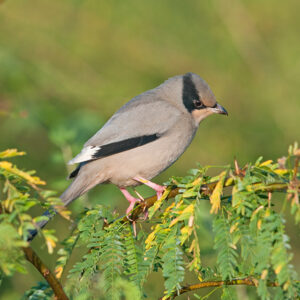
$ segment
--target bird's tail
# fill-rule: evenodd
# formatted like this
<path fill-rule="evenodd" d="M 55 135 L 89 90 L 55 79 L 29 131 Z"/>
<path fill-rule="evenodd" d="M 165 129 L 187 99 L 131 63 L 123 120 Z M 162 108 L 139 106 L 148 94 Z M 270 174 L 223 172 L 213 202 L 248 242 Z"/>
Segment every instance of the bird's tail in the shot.
<path fill-rule="evenodd" d="M 94 186 L 94 185 L 90 186 L 81 184 L 85 181 L 81 180 L 80 179 L 79 181 L 77 176 L 75 179 L 64 192 L 60 197 L 62 202 L 64 206 L 66 206 L 72 202 L 74 200 L 79 197 L 84 193 Z M 36 224 L 36 229 L 32 230 L 29 231 L 29 235 L 27 239 L 28 242 L 32 241 L 37 234 L 39 230 L 43 228 L 57 213 L 57 211 L 52 207 L 44 213 L 43 214 L 42 216 L 48 218 L 37 223 Z"/>

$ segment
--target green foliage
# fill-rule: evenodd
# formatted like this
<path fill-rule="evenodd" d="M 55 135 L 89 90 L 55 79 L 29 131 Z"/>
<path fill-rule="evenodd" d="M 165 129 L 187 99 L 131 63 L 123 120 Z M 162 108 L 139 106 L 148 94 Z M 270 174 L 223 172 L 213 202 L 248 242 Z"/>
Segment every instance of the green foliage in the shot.
<path fill-rule="evenodd" d="M 23 300 L 49 300 L 53 296 L 53 292 L 52 290 L 47 283 L 42 282 L 38 282 L 37 285 L 26 291 L 22 299 Z"/>
<path fill-rule="evenodd" d="M 181 288 L 180 283 L 184 280 L 185 268 L 184 269 L 183 252 L 180 246 L 179 248 L 180 242 L 177 236 L 177 226 L 174 226 L 166 240 L 166 241 L 162 247 L 162 249 L 164 252 L 162 259 L 163 275 L 165 279 L 165 285 L 166 293 L 168 296 L 173 294 L 174 290 L 178 290 Z"/>
<path fill-rule="evenodd" d="M 56 275 L 57 278 L 61 278 L 62 274 L 67 263 L 75 247 L 79 237 L 79 233 L 78 229 L 75 229 L 72 235 L 61 242 L 62 248 L 59 249 L 57 253 L 59 256 L 57 260 L 55 271 Z"/>
<path fill-rule="evenodd" d="M 60 193 L 67 185 L 64 162 L 80 151 L 84 142 L 104 124 L 111 114 L 133 96 L 155 86 L 171 76 L 189 71 L 197 72 L 210 84 L 218 99 L 229 110 L 230 118 L 213 117 L 202 124 L 189 152 L 156 181 L 161 182 L 173 174 L 185 174 L 187 168 L 195 165 L 195 161 L 217 164 L 231 161 L 233 154 L 242 162 L 254 161 L 258 154 L 268 158 L 279 157 L 293 138 L 299 136 L 300 95 L 299 57 L 300 39 L 299 1 L 214 1 L 84 1 L 80 0 L 24 1 L 8 1 L 1 1 L 0 12 L 0 121 L 1 131 L 0 148 L 5 149 L 14 145 L 26 150 L 30 157 L 13 159 L 21 168 L 38 170 L 38 174 L 54 189 Z M 198 241 L 194 243 L 191 249 L 184 244 L 184 257 L 189 255 L 194 262 L 185 269 L 196 273 L 194 280 L 214 278 L 215 267 L 218 251 L 213 249 L 214 241 L 212 226 L 214 215 L 209 215 L 210 205 L 201 199 L 196 206 L 194 222 L 197 226 Z M 163 287 L 163 279 L 160 272 L 149 277 L 143 274 L 142 269 L 147 274 L 159 266 L 157 245 L 146 251 L 141 239 L 151 231 L 148 224 L 137 225 L 138 236 L 137 249 L 143 254 L 145 250 L 151 259 L 139 262 L 139 273 L 136 277 L 141 276 L 144 293 L 152 300 Z M 126 202 L 114 186 L 97 188 L 89 193 L 88 199 L 77 200 L 71 208 L 76 216 L 84 206 L 90 205 L 94 208 L 96 202 L 107 205 L 123 214 Z M 285 232 L 289 235 L 293 249 L 288 252 L 296 252 L 300 247 L 297 227 L 293 228 L 294 218 L 288 213 L 290 209 L 297 213 L 297 205 L 289 206 L 297 193 L 292 193 L 284 211 L 279 211 L 285 194 L 275 193 L 272 202 L 276 205 L 274 209 L 286 219 Z M 35 285 L 36 273 L 6 278 L 0 292 L 0 298 L 6 299 L 9 292 L 16 300 L 24 288 L 30 283 Z M 255 239 L 250 240 L 249 225 L 247 219 L 242 226 L 238 250 L 250 259 L 255 248 Z M 86 251 L 84 243 L 78 243 L 70 254 L 58 254 L 66 259 L 61 281 L 65 284 L 65 276 L 73 263 L 79 261 Z M 69 237 L 68 226 L 57 217 L 48 226 L 57 230 L 61 239 Z M 53 255 L 49 259 L 44 252 L 44 243 L 37 239 L 33 245 L 51 267 L 56 258 L 55 247 Z M 248 269 L 249 261 L 243 259 L 239 261 L 239 268 Z M 291 262 L 300 270 L 299 254 Z M 249 298 L 255 299 L 255 288 L 248 288 Z M 157 211 L 150 223 L 155 226 L 159 216 Z M 188 274 L 182 285 L 194 282 Z M 29 210 L 30 215 L 40 215 L 35 207 Z M 222 171 L 209 169 L 210 175 Z M 224 195 L 228 196 L 230 188 L 224 188 Z M 220 296 L 218 291 L 211 298 Z M 227 198 L 222 197 L 220 201 L 225 202 Z"/>
<path fill-rule="evenodd" d="M 101 248 L 100 262 L 100 269 L 102 273 L 104 284 L 105 293 L 109 299 L 118 299 L 117 293 L 118 293 L 117 285 L 117 281 L 120 277 L 123 264 L 125 258 L 123 249 L 123 245 L 119 231 L 113 227 L 108 227 L 98 246 L 95 246 Z"/>
<path fill-rule="evenodd" d="M 139 248 L 136 247 L 136 244 L 134 234 L 132 230 L 131 226 L 127 225 L 124 230 L 124 250 L 125 254 L 124 267 L 124 273 L 125 275 L 130 277 L 130 280 L 134 282 L 138 287 L 139 285 L 138 281 L 135 280 L 138 273 L 139 273 L 140 253 L 138 253 Z"/>
<path fill-rule="evenodd" d="M 225 281 L 224 287 L 217 287 L 200 299 L 206 299 L 223 288 L 222 299 L 236 299 L 235 287 L 226 287 L 226 282 L 233 280 L 236 285 L 246 281 L 256 285 L 250 290 L 256 290 L 259 299 L 295 299 L 300 293 L 299 283 L 296 272 L 291 264 L 292 253 L 285 227 L 286 208 L 288 204 L 297 224 L 300 215 L 299 198 L 299 173 L 296 167 L 299 163 L 299 151 L 296 144 L 283 161 L 276 163 L 259 159 L 253 164 L 249 163 L 243 168 L 226 166 L 222 167 L 219 175 L 209 176 L 207 171 L 213 167 L 200 167 L 191 171 L 188 176 L 180 178 L 171 178 L 163 196 L 150 210 L 148 222 L 131 222 L 111 212 L 109 208 L 99 205 L 80 214 L 71 235 L 61 242 L 55 271 L 57 278 L 61 278 L 72 257 L 75 247 L 85 252 L 81 259 L 74 263 L 63 285 L 68 295 L 73 299 L 141 299 L 147 297 L 146 284 L 150 273 L 161 271 L 164 282 L 164 291 L 163 299 L 169 299 L 183 292 L 187 275 L 204 284 L 214 281 Z M 0 257 L 1 271 L 7 276 L 26 271 L 21 249 L 29 245 L 25 242 L 27 229 L 32 229 L 37 218 L 31 218 L 27 211 L 41 201 L 36 195 L 45 195 L 42 199 L 48 206 L 58 201 L 51 193 L 37 189 L 35 184 L 43 182 L 38 178 L 20 170 L 10 163 L 2 161 L 0 165 L 1 178 L 5 197 L 1 198 L 0 248 L 7 254 Z M 212 226 L 214 237 L 208 245 L 208 250 L 212 253 L 216 252 L 216 262 L 208 266 L 200 254 L 203 232 L 211 233 Z M 41 283 L 24 294 L 26 299 L 47 299 L 51 293 L 47 284 Z M 51 232 L 43 231 L 50 254 L 56 241 Z M 19 153 L 13 150 L 0 153 L 0 157 L 7 158 Z M 201 211 L 206 209 L 211 223 L 207 227 Z M 173 201 L 168 198 L 169 193 L 177 187 L 178 192 Z"/>
<path fill-rule="evenodd" d="M 225 218 L 224 215 L 221 215 L 215 218 L 213 229 L 215 233 L 215 248 L 218 252 L 217 263 L 219 267 L 220 273 L 222 275 L 222 279 L 226 280 L 227 279 L 231 280 L 236 274 L 235 270 L 237 263 L 237 257 L 238 255 L 236 251 L 236 245 L 234 244 L 232 235 L 230 233 L 230 227 L 228 219 Z"/>
<path fill-rule="evenodd" d="M 236 290 L 235 292 L 234 288 L 230 287 L 225 287 L 224 286 L 222 295 L 221 300 L 235 300 L 237 299 Z"/>
<path fill-rule="evenodd" d="M 0 232 L 0 252 L 1 250 L 0 261 L 1 271 L 7 275 L 12 275 L 15 271 L 24 273 L 25 271 L 24 261 L 21 249 L 20 248 L 26 246 L 26 242 L 22 241 L 19 235 L 14 227 L 10 224 L 1 221 Z"/>
<path fill-rule="evenodd" d="M 41 217 L 32 218 L 30 214 L 31 209 L 41 204 L 45 207 L 59 203 L 59 199 L 52 197 L 53 193 L 49 191 L 44 191 L 36 186 L 46 184 L 40 178 L 34 175 L 35 171 L 22 171 L 10 162 L 6 160 L 17 156 L 21 156 L 25 154 L 24 152 L 18 152 L 15 148 L 0 152 L 0 186 L 1 190 L 0 199 L 0 253 L 0 270 L 6 275 L 12 275 L 16 272 L 26 272 L 24 267 L 25 261 L 22 252 L 22 247 L 25 247 L 29 244 L 26 242 L 28 235 L 28 231 L 34 229 L 37 222 L 41 220 Z M 46 242 L 49 253 L 52 253 L 56 238 L 50 230 L 42 230 L 41 232 Z"/>

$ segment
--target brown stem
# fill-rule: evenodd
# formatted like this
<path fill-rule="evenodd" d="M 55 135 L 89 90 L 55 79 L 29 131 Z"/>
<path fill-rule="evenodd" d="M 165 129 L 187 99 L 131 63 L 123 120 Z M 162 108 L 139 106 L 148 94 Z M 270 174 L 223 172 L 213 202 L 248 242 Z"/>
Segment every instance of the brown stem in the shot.
<path fill-rule="evenodd" d="M 26 259 L 38 270 L 48 283 L 51 287 L 54 293 L 55 297 L 56 300 L 69 300 L 69 299 L 65 293 L 59 281 L 58 280 L 50 270 L 51 269 L 47 268 L 40 258 L 38 256 L 31 247 L 23 247 L 23 250 L 25 254 Z"/>
<path fill-rule="evenodd" d="M 237 159 L 234 160 L 235 171 L 238 176 L 239 176 L 241 172 L 239 171 L 241 171 L 238 164 Z"/>
<path fill-rule="evenodd" d="M 122 218 L 121 222 L 136 221 L 142 213 L 144 213 L 146 209 L 149 209 L 157 201 L 157 197 L 156 196 L 152 196 L 148 198 L 147 198 L 139 205 L 135 208 L 130 217 L 130 221 L 126 216 L 122 217 Z M 274 183 L 264 186 L 259 183 L 255 184 L 253 184 L 253 189 L 256 191 L 268 192 L 270 193 L 276 191 L 281 191 L 285 190 L 289 188 L 289 185 L 286 183 Z M 217 183 L 217 180 L 216 182 L 212 182 L 207 184 L 202 185 L 200 188 L 200 192 L 201 192 L 207 195 L 210 195 L 213 191 Z M 173 188 L 169 193 L 166 199 L 174 198 L 178 193 L 179 195 L 179 188 Z M 104 223 L 104 227 L 108 226 L 115 221 L 115 220 L 109 223 Z M 300 191 L 300 186 L 299 184 L 295 187 Z M 234 182 L 230 183 L 232 184 L 225 186 L 228 187 L 234 185 Z M 224 181 L 226 182 L 227 177 Z"/>
<path fill-rule="evenodd" d="M 141 214 L 145 212 L 146 209 L 148 209 L 154 205 L 154 204 L 157 200 L 157 196 L 156 195 L 145 199 L 140 205 L 135 208 L 130 218 L 133 221 L 137 220 Z M 218 182 L 213 182 L 208 184 L 207 184 L 200 187 L 200 191 L 205 193 L 208 195 L 212 192 L 217 183 Z M 166 200 L 169 199 L 173 198 L 178 194 L 180 189 L 176 187 L 177 188 L 172 189 L 167 196 Z M 128 222 L 129 220 L 126 215 L 122 218 L 122 222 Z M 104 227 L 110 225 L 110 223 L 106 223 Z"/>
<path fill-rule="evenodd" d="M 295 163 L 294 163 L 293 178 L 292 180 L 295 181 L 297 177 L 297 175 L 299 164 L 299 156 L 296 156 Z"/>
<path fill-rule="evenodd" d="M 221 281 L 206 281 L 198 283 L 199 284 L 189 285 L 184 287 L 179 290 L 178 293 L 175 293 L 171 296 L 167 298 L 164 299 L 167 300 L 173 299 L 180 295 L 184 294 L 184 293 L 199 289 L 210 287 L 216 287 L 223 286 L 238 285 L 257 286 L 258 284 L 258 280 L 254 278 L 248 277 L 246 278 Z M 275 282 L 269 282 L 266 284 L 270 287 L 275 287 L 279 286 L 279 284 Z M 160 300 L 164 298 L 162 297 L 161 296 Z"/>
<path fill-rule="evenodd" d="M 133 212 L 131 216 L 130 215 L 131 220 L 137 220 L 139 216 L 140 215 L 147 209 L 148 209 L 154 205 L 154 204 L 157 200 L 157 196 L 151 196 L 153 197 L 146 198 L 144 202 L 141 203 Z M 174 188 L 176 189 L 171 190 L 167 197 L 167 199 L 174 198 L 178 193 L 179 195 L 179 188 Z M 128 219 L 126 215 L 123 219 L 123 221 L 128 221 Z"/>

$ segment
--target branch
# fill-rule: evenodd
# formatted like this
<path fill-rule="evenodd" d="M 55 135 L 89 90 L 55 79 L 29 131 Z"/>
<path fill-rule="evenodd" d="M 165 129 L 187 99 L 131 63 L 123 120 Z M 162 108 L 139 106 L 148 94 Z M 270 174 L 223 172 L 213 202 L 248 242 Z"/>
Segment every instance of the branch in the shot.
<path fill-rule="evenodd" d="M 148 209 L 154 205 L 154 204 L 157 200 L 157 196 L 155 195 L 148 198 L 147 198 L 136 207 L 132 213 L 130 217 L 131 220 L 134 221 L 138 219 L 141 214 L 145 212 L 146 209 Z M 205 184 L 200 187 L 200 192 L 202 192 L 206 194 L 206 195 L 210 195 L 213 191 L 215 187 L 218 182 L 216 181 L 217 182 L 212 182 L 208 184 Z M 177 187 L 172 189 L 169 193 L 166 198 L 166 200 L 173 198 L 177 195 L 179 194 L 180 188 Z M 127 222 L 130 220 L 125 216 L 123 217 L 122 218 L 122 222 Z M 109 225 L 111 224 L 106 224 Z"/>
<path fill-rule="evenodd" d="M 53 273 L 50 270 L 42 261 L 39 257 L 30 246 L 26 247 L 22 247 L 22 249 L 24 253 L 26 258 L 40 273 L 48 283 L 49 285 L 52 289 L 55 296 L 55 300 L 69 300 L 69 299 L 65 293 L 60 283 Z M 3 210 L 0 205 L 0 214 L 2 214 Z"/>
<path fill-rule="evenodd" d="M 154 205 L 154 204 L 157 200 L 157 196 L 155 194 L 154 196 L 148 197 L 135 208 L 134 209 L 130 217 L 130 220 L 126 215 L 122 217 L 121 218 L 121 222 L 123 222 L 136 221 L 139 217 L 140 215 L 144 213 L 146 209 L 148 209 Z M 212 182 L 208 184 L 202 185 L 200 188 L 200 192 L 203 192 L 209 195 L 211 194 L 214 188 L 218 182 L 216 181 L 217 182 Z M 179 194 L 179 192 L 180 188 L 176 187 L 171 190 L 170 191 L 166 198 L 166 200 L 173 198 L 177 195 Z M 104 223 L 104 227 L 108 226 L 116 221 L 116 220 L 111 221 L 113 222 L 108 223 Z"/>
<path fill-rule="evenodd" d="M 146 209 L 148 209 L 154 205 L 154 204 L 157 200 L 157 196 L 155 195 L 148 198 L 146 198 L 144 202 L 140 202 L 142 203 L 135 209 L 130 217 L 131 220 L 134 221 L 138 219 L 141 214 L 145 212 Z M 179 195 L 179 188 L 173 188 L 169 193 L 166 199 L 166 200 L 169 199 L 174 198 L 178 193 Z M 122 220 L 124 222 L 128 222 L 128 220 L 127 216 L 124 216 Z"/>
<path fill-rule="evenodd" d="M 258 280 L 254 278 L 248 277 L 247 278 L 241 279 L 237 279 L 221 281 L 207 281 L 201 282 L 197 284 L 191 285 L 186 286 L 182 288 L 177 292 L 176 292 L 172 295 L 170 297 L 166 298 L 161 297 L 160 300 L 164 299 L 167 300 L 175 299 L 176 297 L 185 293 L 188 292 L 199 289 L 210 287 L 218 287 L 223 286 L 238 285 L 257 286 L 258 284 Z M 280 285 L 276 282 L 269 282 L 266 284 L 270 287 L 277 287 Z"/>
<path fill-rule="evenodd" d="M 132 213 L 129 220 L 126 216 L 122 217 L 122 222 L 135 221 L 139 218 L 140 215 L 144 213 L 146 209 L 148 209 L 153 206 L 157 199 L 156 195 L 147 198 L 137 206 Z M 289 187 L 289 183 L 278 183 L 274 182 L 265 186 L 260 183 L 253 184 L 253 189 L 256 191 L 268 192 L 281 191 L 287 190 Z M 213 191 L 218 181 L 217 181 L 202 185 L 199 192 L 201 192 L 209 196 Z M 176 187 L 176 188 L 172 189 L 167 196 L 166 200 L 175 197 L 179 192 L 180 188 Z M 116 220 L 112 221 L 112 222 L 104 224 L 104 227 L 108 226 Z M 300 191 L 300 186 L 299 182 L 295 188 Z M 229 185 L 225 187 L 234 186 L 234 181 Z M 226 181 L 229 177 L 224 180 Z"/>
<path fill-rule="evenodd" d="M 47 268 L 39 257 L 34 251 L 31 247 L 23 247 L 23 251 L 25 254 L 26 259 L 38 270 L 51 287 L 54 293 L 55 297 L 56 300 L 69 300 L 69 299 L 65 293 L 60 283 L 53 273 L 51 272 L 49 268 Z"/>

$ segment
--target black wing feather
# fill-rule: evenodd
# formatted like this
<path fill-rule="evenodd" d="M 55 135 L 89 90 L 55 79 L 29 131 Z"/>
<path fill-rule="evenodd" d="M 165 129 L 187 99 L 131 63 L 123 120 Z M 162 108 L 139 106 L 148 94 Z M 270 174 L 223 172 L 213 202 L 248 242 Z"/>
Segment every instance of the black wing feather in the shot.
<path fill-rule="evenodd" d="M 131 138 L 124 140 L 104 145 L 95 153 L 93 154 L 92 159 L 86 162 L 84 162 L 80 163 L 77 167 L 69 176 L 69 178 L 75 178 L 78 174 L 80 170 L 81 167 L 85 164 L 91 161 L 105 157 L 122 152 L 147 144 L 154 141 L 158 139 L 161 135 L 155 134 L 151 134 L 153 135 L 146 135 L 138 137 Z"/>
<path fill-rule="evenodd" d="M 131 138 L 124 140 L 116 142 L 101 146 L 101 148 L 93 155 L 93 159 L 96 159 L 108 156 L 122 152 L 147 144 L 154 141 L 160 137 L 157 133 L 152 135 L 148 135 L 137 137 Z"/>

